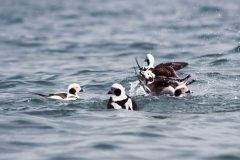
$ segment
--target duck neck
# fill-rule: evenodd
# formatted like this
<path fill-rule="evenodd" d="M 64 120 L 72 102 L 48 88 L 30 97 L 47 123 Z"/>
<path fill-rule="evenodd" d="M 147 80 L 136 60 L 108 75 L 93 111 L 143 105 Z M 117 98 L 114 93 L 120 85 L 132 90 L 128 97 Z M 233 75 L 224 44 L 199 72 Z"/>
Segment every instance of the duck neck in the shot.
<path fill-rule="evenodd" d="M 119 96 L 113 95 L 111 96 L 113 101 L 116 102 L 117 101 L 121 101 L 127 98 L 127 96 L 124 92 L 124 95 L 123 93 Z"/>
<path fill-rule="evenodd" d="M 147 68 L 149 69 L 154 68 L 154 61 L 150 59 L 147 61 L 147 66 L 148 64 Z"/>

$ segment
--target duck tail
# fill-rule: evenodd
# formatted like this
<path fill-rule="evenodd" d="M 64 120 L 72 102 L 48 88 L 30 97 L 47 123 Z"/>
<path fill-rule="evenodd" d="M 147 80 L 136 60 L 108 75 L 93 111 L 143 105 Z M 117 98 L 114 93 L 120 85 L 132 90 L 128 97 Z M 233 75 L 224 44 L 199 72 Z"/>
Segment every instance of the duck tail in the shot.
<path fill-rule="evenodd" d="M 182 83 L 187 83 L 188 79 L 192 76 L 191 75 L 187 75 L 187 76 L 179 81 Z"/>
<path fill-rule="evenodd" d="M 190 85 L 195 82 L 197 81 L 194 79 L 192 79 L 189 83 L 188 81 L 186 85 Z"/>
<path fill-rule="evenodd" d="M 48 97 L 48 95 L 46 95 L 39 93 L 33 92 L 29 92 L 35 95 L 37 95 L 43 97 Z"/>

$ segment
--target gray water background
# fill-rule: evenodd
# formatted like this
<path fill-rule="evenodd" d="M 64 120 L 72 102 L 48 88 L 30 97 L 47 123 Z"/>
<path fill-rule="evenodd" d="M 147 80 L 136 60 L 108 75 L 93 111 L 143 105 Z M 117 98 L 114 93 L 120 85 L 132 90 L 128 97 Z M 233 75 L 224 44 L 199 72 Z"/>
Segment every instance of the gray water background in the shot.
<path fill-rule="evenodd" d="M 117 1 L 107 0 L 43 0 L 39 1 L 29 0 L 1 0 L 0 11 L 0 146 L 0 160 L 16 159 L 21 160 L 102 159 L 162 159 L 191 160 L 195 159 L 204 160 L 240 160 L 240 155 L 240 99 L 239 85 L 240 71 L 240 0 L 138 0 L 134 1 L 126 0 Z M 106 105 L 109 97 L 106 93 L 112 84 L 116 82 L 123 84 L 129 94 L 130 84 L 136 80 L 133 68 L 135 56 L 143 64 L 144 55 L 150 52 L 155 56 L 157 63 L 173 61 L 184 61 L 189 62 L 189 66 L 179 72 L 180 77 L 189 74 L 198 81 L 191 86 L 193 94 L 183 98 L 176 98 L 165 96 L 150 96 L 144 97 L 139 95 L 133 96 L 140 108 L 140 112 L 133 112 L 121 110 L 107 110 Z M 73 102 L 48 100 L 31 94 L 31 92 L 49 93 L 66 90 L 67 85 L 74 82 L 80 83 L 87 92 L 81 94 L 81 99 Z"/>

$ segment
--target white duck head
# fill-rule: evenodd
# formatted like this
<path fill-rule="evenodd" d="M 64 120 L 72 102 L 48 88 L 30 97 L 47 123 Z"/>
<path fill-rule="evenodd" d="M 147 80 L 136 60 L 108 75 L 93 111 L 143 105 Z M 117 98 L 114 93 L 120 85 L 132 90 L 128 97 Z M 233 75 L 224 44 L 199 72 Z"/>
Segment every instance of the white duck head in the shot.
<path fill-rule="evenodd" d="M 154 58 L 152 54 L 147 54 L 145 60 L 143 61 L 147 62 L 147 65 L 149 65 L 144 68 L 147 69 L 147 70 L 153 68 L 154 68 L 154 60 L 155 62 Z"/>
<path fill-rule="evenodd" d="M 179 83 L 177 87 L 176 87 L 174 92 L 174 96 L 178 97 L 182 97 L 192 92 L 187 85 L 188 79 L 187 79 L 184 81 Z"/>
<path fill-rule="evenodd" d="M 127 98 L 127 96 L 125 92 L 125 89 L 121 84 L 115 83 L 111 86 L 111 89 L 108 93 L 109 95 L 110 93 L 113 100 L 114 101 L 119 101 L 123 100 Z"/>
<path fill-rule="evenodd" d="M 69 85 L 68 88 L 67 93 L 67 97 L 71 96 L 75 96 L 75 97 L 79 98 L 78 94 L 79 92 L 83 92 L 84 91 L 79 84 L 75 83 L 73 83 Z"/>
<path fill-rule="evenodd" d="M 145 71 L 141 71 L 141 73 L 147 82 L 147 84 L 149 84 L 153 83 L 156 76 L 151 70 L 147 70 Z"/>

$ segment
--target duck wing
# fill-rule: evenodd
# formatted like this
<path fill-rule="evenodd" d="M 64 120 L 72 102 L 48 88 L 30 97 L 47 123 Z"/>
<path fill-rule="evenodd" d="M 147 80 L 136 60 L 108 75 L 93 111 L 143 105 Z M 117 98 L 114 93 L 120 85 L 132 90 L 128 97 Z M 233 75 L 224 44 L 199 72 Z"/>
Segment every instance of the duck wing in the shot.
<path fill-rule="evenodd" d="M 49 98 L 56 96 L 61 97 L 63 99 L 67 98 L 67 93 L 56 93 L 54 94 L 49 94 L 48 97 Z"/>
<path fill-rule="evenodd" d="M 138 111 L 139 110 L 136 102 L 131 98 L 133 110 L 136 111 Z M 129 98 L 130 98 L 130 97 L 129 96 Z"/>
<path fill-rule="evenodd" d="M 178 84 L 177 82 L 168 78 L 159 78 L 155 79 L 155 87 L 157 88 L 161 87 L 159 88 L 162 88 L 170 86 L 176 87 Z"/>
<path fill-rule="evenodd" d="M 187 65 L 188 67 L 188 63 L 184 62 L 171 62 L 167 63 L 162 63 L 156 66 L 155 68 L 162 67 L 163 66 L 167 66 L 171 67 L 176 71 L 186 67 Z"/>
<path fill-rule="evenodd" d="M 173 67 L 170 66 L 165 64 L 159 64 L 159 65 L 155 67 L 152 71 L 156 76 L 173 77 L 178 77 Z"/>

